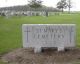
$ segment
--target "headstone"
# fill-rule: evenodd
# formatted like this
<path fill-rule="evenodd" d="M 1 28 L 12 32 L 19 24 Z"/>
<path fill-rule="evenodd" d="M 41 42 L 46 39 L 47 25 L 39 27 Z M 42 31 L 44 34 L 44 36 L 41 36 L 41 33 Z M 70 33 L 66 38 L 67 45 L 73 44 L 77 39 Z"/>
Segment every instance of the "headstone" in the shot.
<path fill-rule="evenodd" d="M 57 47 L 58 49 L 58 51 L 65 51 L 63 50 L 67 47 L 75 47 L 75 29 L 76 25 L 74 24 L 23 24 L 22 27 L 23 41 L 23 47 L 29 48 L 27 47 L 33 47 L 34 48 L 34 52 L 37 53 L 37 52 L 41 52 L 42 47 Z"/>

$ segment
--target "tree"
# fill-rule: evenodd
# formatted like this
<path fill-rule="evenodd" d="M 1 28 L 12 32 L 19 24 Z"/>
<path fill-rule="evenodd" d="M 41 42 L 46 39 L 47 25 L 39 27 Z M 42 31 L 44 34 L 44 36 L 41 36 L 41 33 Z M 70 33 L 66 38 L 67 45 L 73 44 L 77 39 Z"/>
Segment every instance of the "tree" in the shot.
<path fill-rule="evenodd" d="M 28 5 L 32 8 L 36 9 L 42 7 L 42 1 L 40 0 L 30 0 Z"/>
<path fill-rule="evenodd" d="M 57 3 L 57 8 L 61 9 L 63 13 L 64 10 L 62 10 L 67 8 L 67 4 L 66 0 L 62 0 Z"/>
<path fill-rule="evenodd" d="M 70 13 L 72 6 L 71 0 L 68 0 L 67 4 L 68 2 L 68 6 L 69 12 Z"/>

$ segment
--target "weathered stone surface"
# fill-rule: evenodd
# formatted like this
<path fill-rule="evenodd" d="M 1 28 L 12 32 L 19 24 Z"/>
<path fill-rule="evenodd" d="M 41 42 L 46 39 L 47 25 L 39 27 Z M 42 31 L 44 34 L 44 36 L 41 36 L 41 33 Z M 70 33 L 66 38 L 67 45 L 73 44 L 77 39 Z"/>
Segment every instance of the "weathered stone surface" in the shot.
<path fill-rule="evenodd" d="M 23 47 L 28 47 L 39 48 L 34 50 L 36 51 L 37 49 L 39 53 L 40 50 L 41 52 L 40 48 L 41 49 L 40 47 L 57 47 L 59 52 L 60 51 L 64 50 L 64 48 L 69 47 L 75 47 L 75 24 L 23 24 L 22 27 L 23 41 Z"/>

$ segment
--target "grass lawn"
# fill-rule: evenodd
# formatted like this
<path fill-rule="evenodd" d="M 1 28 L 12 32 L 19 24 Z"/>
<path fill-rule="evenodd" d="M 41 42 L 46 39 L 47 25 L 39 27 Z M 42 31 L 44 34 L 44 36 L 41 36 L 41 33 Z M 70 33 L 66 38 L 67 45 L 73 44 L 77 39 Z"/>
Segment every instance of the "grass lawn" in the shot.
<path fill-rule="evenodd" d="M 2 62 L 0 59 L 0 64 L 9 64 L 5 62 Z"/>
<path fill-rule="evenodd" d="M 8 18 L 2 17 L 0 17 L 0 54 L 3 54 L 13 49 L 17 48 L 22 47 L 22 31 L 21 33 L 22 29 L 21 31 L 22 24 L 76 24 L 77 28 L 76 26 L 77 33 L 76 31 L 77 36 L 76 41 L 77 47 L 80 47 L 80 14 L 69 14 L 71 15 L 68 14 L 66 15 L 62 15 L 56 16 L 58 15 L 54 16 L 45 17 L 39 16 L 33 16 L 29 17 L 25 16 L 20 17 L 20 16 Z"/>

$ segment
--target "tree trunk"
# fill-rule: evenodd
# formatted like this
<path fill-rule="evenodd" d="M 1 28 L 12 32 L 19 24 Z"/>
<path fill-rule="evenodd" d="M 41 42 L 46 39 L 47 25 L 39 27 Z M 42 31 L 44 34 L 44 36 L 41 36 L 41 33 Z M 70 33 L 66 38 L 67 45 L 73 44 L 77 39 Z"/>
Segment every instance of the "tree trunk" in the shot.
<path fill-rule="evenodd" d="M 69 8 L 69 12 L 67 13 L 70 13 L 70 6 Z"/>
<path fill-rule="evenodd" d="M 62 9 L 62 14 L 64 11 L 62 7 Z"/>

